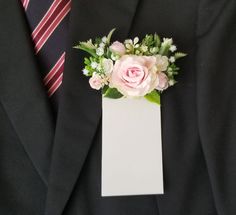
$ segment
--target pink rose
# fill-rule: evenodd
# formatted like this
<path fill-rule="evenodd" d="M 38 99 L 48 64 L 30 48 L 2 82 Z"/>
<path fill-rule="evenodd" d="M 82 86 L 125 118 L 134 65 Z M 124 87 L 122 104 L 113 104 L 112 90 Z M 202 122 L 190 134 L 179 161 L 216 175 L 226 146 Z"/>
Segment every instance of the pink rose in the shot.
<path fill-rule="evenodd" d="M 103 87 L 103 80 L 98 74 L 94 73 L 93 73 L 92 77 L 89 79 L 89 83 L 92 88 L 98 90 Z"/>
<path fill-rule="evenodd" d="M 158 83 L 156 89 L 162 91 L 168 88 L 169 84 L 168 86 L 168 78 L 166 74 L 162 72 L 159 72 L 158 75 Z"/>
<path fill-rule="evenodd" d="M 152 56 L 143 56 L 127 55 L 123 55 L 120 59 L 116 61 L 110 79 L 110 86 L 118 89 L 123 95 L 133 97 L 139 97 L 143 96 L 152 91 L 156 88 L 158 82 L 157 75 L 158 74 L 154 69 L 156 62 L 156 57 Z"/>
<path fill-rule="evenodd" d="M 126 51 L 125 46 L 121 43 L 117 41 L 115 42 L 110 46 L 110 50 L 116 54 L 120 55 L 120 56 L 124 55 Z"/>

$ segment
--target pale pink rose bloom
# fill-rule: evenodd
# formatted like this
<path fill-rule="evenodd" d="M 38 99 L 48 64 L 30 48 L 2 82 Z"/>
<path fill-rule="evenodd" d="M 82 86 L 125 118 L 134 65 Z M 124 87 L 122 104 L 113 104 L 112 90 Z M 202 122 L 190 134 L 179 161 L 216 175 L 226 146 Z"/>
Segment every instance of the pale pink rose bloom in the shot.
<path fill-rule="evenodd" d="M 89 83 L 91 87 L 92 88 L 98 90 L 102 88 L 103 86 L 103 80 L 98 74 L 94 73 L 93 73 L 92 77 L 89 79 Z"/>
<path fill-rule="evenodd" d="M 159 55 L 156 55 L 156 67 L 157 71 L 161 72 L 166 71 L 169 64 L 168 57 Z"/>
<path fill-rule="evenodd" d="M 159 72 L 158 75 L 158 83 L 156 89 L 160 91 L 162 91 L 168 88 L 169 84 L 168 86 L 168 78 L 166 74 L 162 72 Z"/>
<path fill-rule="evenodd" d="M 124 44 L 118 41 L 116 41 L 110 46 L 110 50 L 116 54 L 120 55 L 121 56 L 125 54 L 126 50 Z"/>
<path fill-rule="evenodd" d="M 114 66 L 113 71 L 110 78 L 110 87 L 114 87 L 118 89 L 123 95 L 130 97 L 139 97 L 143 96 L 152 91 L 156 88 L 158 81 L 157 76 L 157 72 L 152 70 L 156 63 L 156 57 L 152 56 L 142 56 L 128 55 L 124 55 L 118 60 L 116 62 Z"/>

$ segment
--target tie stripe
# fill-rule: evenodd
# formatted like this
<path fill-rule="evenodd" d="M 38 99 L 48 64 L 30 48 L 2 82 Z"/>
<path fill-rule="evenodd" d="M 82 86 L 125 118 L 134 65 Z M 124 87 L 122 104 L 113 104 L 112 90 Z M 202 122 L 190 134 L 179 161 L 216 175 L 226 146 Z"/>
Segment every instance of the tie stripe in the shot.
<path fill-rule="evenodd" d="M 55 0 L 50 7 L 44 16 L 39 23 L 35 28 L 33 32 L 32 33 L 32 38 L 34 38 L 42 28 L 44 25 L 48 20 L 51 16 L 53 12 L 54 12 L 58 5 L 61 1 L 62 0 Z"/>
<path fill-rule="evenodd" d="M 62 82 L 63 72 L 64 68 L 65 56 L 65 51 L 50 71 L 45 77 L 44 80 L 44 84 L 47 88 L 48 90 L 48 94 L 49 96 L 53 95 L 53 94 L 60 86 Z"/>
<path fill-rule="evenodd" d="M 56 91 L 62 83 L 63 75 L 62 73 L 56 80 L 55 82 L 48 91 L 48 94 L 50 98 Z"/>
<path fill-rule="evenodd" d="M 29 0 L 22 0 L 22 4 L 25 10 L 27 10 L 29 4 Z"/>
<path fill-rule="evenodd" d="M 32 34 L 32 38 L 34 42 L 35 46 L 35 50 L 36 54 L 37 54 L 49 38 L 54 31 L 64 18 L 69 12 L 71 7 L 71 0 L 67 0 L 69 1 L 59 1 L 59 3 L 56 2 L 58 1 L 54 1 L 58 4 L 56 4 L 51 8 L 50 8 L 48 14 L 47 12 L 47 16 L 44 17 L 42 22 L 36 28 Z"/>
<path fill-rule="evenodd" d="M 46 0 L 42 1 L 38 0 L 21 0 L 21 2 L 26 12 L 26 13 L 32 33 L 31 36 L 34 43 L 35 53 L 37 56 L 41 65 L 42 72 L 44 76 L 43 83 L 47 90 L 48 96 L 50 97 L 56 112 L 58 107 L 59 93 L 59 88 L 62 84 L 65 58 L 66 53 L 65 53 L 67 34 L 65 34 L 67 31 L 69 17 L 67 16 L 70 11 L 71 7 L 71 0 Z M 30 1 L 30 8 L 28 6 Z"/>

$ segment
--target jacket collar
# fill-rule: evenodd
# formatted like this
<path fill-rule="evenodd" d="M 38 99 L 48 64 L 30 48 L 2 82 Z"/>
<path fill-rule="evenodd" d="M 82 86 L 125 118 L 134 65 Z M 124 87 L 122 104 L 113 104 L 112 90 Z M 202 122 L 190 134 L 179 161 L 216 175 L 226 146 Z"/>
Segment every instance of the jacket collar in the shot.
<path fill-rule="evenodd" d="M 116 0 L 102 0 L 100 1 L 92 0 L 90 1 L 73 1 L 70 17 L 70 31 L 62 89 L 62 96 L 58 116 L 50 175 L 49 186 L 46 209 L 46 214 L 61 215 L 75 184 L 78 179 L 100 121 L 101 115 L 101 93 L 91 89 L 88 83 L 88 78 L 82 75 L 83 61 L 85 54 L 71 48 L 79 42 L 107 34 L 114 26 L 119 30 L 114 34 L 115 39 L 119 39 L 123 40 L 128 36 L 134 15 L 138 0 L 121 0 L 117 2 Z"/>
<path fill-rule="evenodd" d="M 54 134 L 54 120 L 52 116 L 51 107 L 42 83 L 42 78 L 36 61 L 33 52 L 29 30 L 27 28 L 26 21 L 24 18 L 24 12 L 20 5 L 20 1 L 13 1 L 2 7 L 5 9 L 1 11 L 0 17 L 2 30 L 0 38 L 1 56 L 0 63 L 1 67 L 0 80 L 0 100 L 16 132 L 28 155 L 43 181 L 47 184 L 48 180 L 51 153 Z"/>

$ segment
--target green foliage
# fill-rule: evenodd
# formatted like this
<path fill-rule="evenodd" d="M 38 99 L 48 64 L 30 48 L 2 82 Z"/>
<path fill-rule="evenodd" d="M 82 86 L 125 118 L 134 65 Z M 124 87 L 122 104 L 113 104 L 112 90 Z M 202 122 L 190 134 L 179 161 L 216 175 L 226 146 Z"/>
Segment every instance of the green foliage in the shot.
<path fill-rule="evenodd" d="M 176 52 L 174 56 L 176 58 L 174 59 L 179 59 L 184 57 L 188 55 L 187 54 L 180 52 Z"/>
<path fill-rule="evenodd" d="M 166 73 L 169 79 L 173 81 L 173 83 L 176 83 L 175 78 L 176 75 L 178 75 L 180 68 L 178 67 L 173 63 L 171 64 L 170 64 L 168 68 Z"/>
<path fill-rule="evenodd" d="M 168 56 L 169 51 L 170 47 L 170 45 L 168 44 L 162 44 L 160 48 L 159 54 L 164 56 Z"/>
<path fill-rule="evenodd" d="M 102 94 L 105 94 L 109 87 L 110 86 L 106 85 L 102 88 Z"/>
<path fill-rule="evenodd" d="M 111 43 L 111 39 L 113 34 L 116 29 L 115 28 L 110 31 L 106 37 L 99 37 L 92 41 L 91 39 L 86 42 L 81 42 L 76 46 L 74 48 L 82 50 L 88 53 L 90 55 L 84 59 L 84 69 L 83 71 L 86 76 L 91 76 L 95 73 L 104 81 L 103 85 L 105 85 L 102 90 L 103 96 L 108 98 L 117 99 L 124 96 L 115 88 L 109 88 L 109 77 L 105 70 L 104 61 L 106 59 L 110 59 L 114 63 L 121 57 L 118 53 L 113 53 L 109 47 Z M 129 39 L 125 40 L 123 44 L 125 47 L 125 55 L 150 56 L 155 56 L 159 55 L 167 57 L 168 64 L 167 70 L 161 72 L 166 74 L 168 78 L 168 82 L 169 86 L 173 86 L 176 82 L 175 80 L 175 76 L 178 75 L 180 68 L 176 66 L 175 61 L 186 56 L 186 54 L 181 52 L 177 52 L 176 46 L 173 42 L 172 38 L 160 38 L 158 34 L 147 34 L 144 38 L 140 39 L 137 36 L 133 39 Z M 157 90 L 153 90 L 153 91 L 145 96 L 144 97 L 149 101 L 160 105 L 160 96 L 161 92 Z"/>
<path fill-rule="evenodd" d="M 146 35 L 142 41 L 142 45 L 148 46 L 149 47 L 153 47 L 155 44 L 154 36 L 150 34 Z"/>
<path fill-rule="evenodd" d="M 113 34 L 116 29 L 115 27 L 114 29 L 112 29 L 109 33 L 107 37 L 107 44 L 110 44 L 111 38 Z"/>
<path fill-rule="evenodd" d="M 96 39 L 95 37 L 95 44 L 100 44 L 102 41 L 102 39 L 97 37 Z"/>
<path fill-rule="evenodd" d="M 112 88 L 108 87 L 106 88 L 104 88 L 102 94 L 103 92 L 103 96 L 107 98 L 117 99 L 123 97 L 123 96 L 116 88 Z"/>
<path fill-rule="evenodd" d="M 91 68 L 91 63 L 93 60 L 93 58 L 91 57 L 89 58 L 84 58 L 84 60 L 85 68 L 88 72 L 87 76 L 92 76 L 92 75 L 94 71 L 92 67 Z"/>
<path fill-rule="evenodd" d="M 96 58 L 97 57 L 95 49 L 87 44 L 88 43 L 82 42 L 80 42 L 80 44 L 76 46 L 73 47 L 73 48 L 82 50 L 88 53 L 94 57 Z"/>
<path fill-rule="evenodd" d="M 159 105 L 161 104 L 160 98 L 160 94 L 157 90 L 153 90 L 152 92 L 144 96 L 148 101 L 155 103 Z"/>
<path fill-rule="evenodd" d="M 158 34 L 155 33 L 154 36 L 154 46 L 156 47 L 160 47 L 161 43 L 161 40 Z"/>

